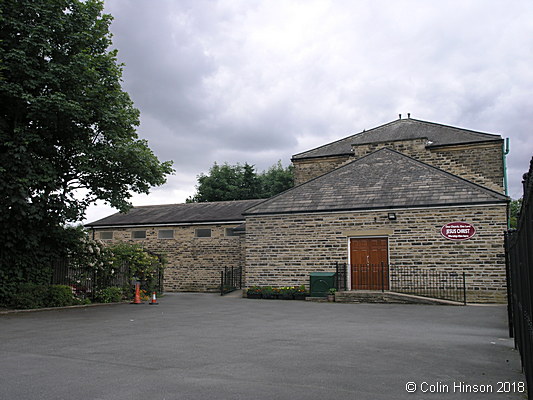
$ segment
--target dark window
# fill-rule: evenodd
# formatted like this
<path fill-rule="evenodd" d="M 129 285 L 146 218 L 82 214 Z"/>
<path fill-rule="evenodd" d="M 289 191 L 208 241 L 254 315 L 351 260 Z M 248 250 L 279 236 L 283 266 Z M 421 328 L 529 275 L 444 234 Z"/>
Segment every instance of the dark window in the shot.
<path fill-rule="evenodd" d="M 144 230 L 142 230 L 137 231 L 132 231 L 132 239 L 146 239 L 146 231 Z"/>
<path fill-rule="evenodd" d="M 211 237 L 211 229 L 200 228 L 195 230 L 195 237 Z"/>
<path fill-rule="evenodd" d="M 99 238 L 102 240 L 112 240 L 113 238 L 113 231 L 104 231 L 99 233 Z"/>
<path fill-rule="evenodd" d="M 174 230 L 159 230 L 158 233 L 158 239 L 173 239 L 174 237 Z"/>
<path fill-rule="evenodd" d="M 235 228 L 225 228 L 225 236 L 237 236 L 237 234 L 234 229 Z"/>

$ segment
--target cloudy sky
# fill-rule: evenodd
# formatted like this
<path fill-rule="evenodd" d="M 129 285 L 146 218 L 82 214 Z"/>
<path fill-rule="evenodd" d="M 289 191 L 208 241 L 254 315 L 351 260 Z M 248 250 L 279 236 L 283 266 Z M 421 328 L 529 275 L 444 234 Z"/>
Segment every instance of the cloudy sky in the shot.
<path fill-rule="evenodd" d="M 507 159 L 511 197 L 521 197 L 521 176 L 527 171 L 533 152 L 533 5 L 530 0 L 449 0 L 445 1 L 341 0 L 220 0 L 106 0 L 106 12 L 114 16 L 112 27 L 114 45 L 119 51 L 119 60 L 125 64 L 123 86 L 141 112 L 140 136 L 147 139 L 160 160 L 173 160 L 176 172 L 164 186 L 154 189 L 149 196 L 134 195 L 133 205 L 177 203 L 194 193 L 197 175 L 207 171 L 214 162 L 248 162 L 261 171 L 281 160 L 284 166 L 289 165 L 291 155 L 391 121 L 410 112 L 413 118 L 497 134 L 511 138 L 511 151 Z M 94 221 L 116 211 L 100 203 L 87 211 L 86 221 Z"/>

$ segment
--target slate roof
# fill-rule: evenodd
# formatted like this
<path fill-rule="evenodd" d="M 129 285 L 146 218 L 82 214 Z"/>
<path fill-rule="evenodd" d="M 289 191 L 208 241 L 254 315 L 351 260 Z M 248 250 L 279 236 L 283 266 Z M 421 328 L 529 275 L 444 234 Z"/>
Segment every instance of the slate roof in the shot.
<path fill-rule="evenodd" d="M 166 224 L 220 222 L 240 221 L 244 221 L 243 212 L 246 209 L 263 201 L 265 199 L 253 200 L 227 201 L 180 204 L 156 205 L 133 207 L 128 213 L 116 213 L 112 215 L 88 224 L 84 226 L 91 228 L 94 227 L 136 225 L 157 225 Z"/>
<path fill-rule="evenodd" d="M 322 146 L 317 148 L 294 155 L 293 160 L 309 158 L 351 154 L 351 146 L 371 143 L 422 138 L 426 138 L 432 143 L 427 147 L 502 140 L 502 136 L 458 128 L 409 118 L 407 119 L 400 119 L 380 126 L 345 138 Z"/>
<path fill-rule="evenodd" d="M 269 199 L 247 210 L 245 216 L 252 215 L 304 212 L 321 212 L 437 206 L 445 206 L 475 204 L 504 203 L 508 200 L 506 196 L 468 181 L 390 149 L 384 148 L 379 150 Z"/>

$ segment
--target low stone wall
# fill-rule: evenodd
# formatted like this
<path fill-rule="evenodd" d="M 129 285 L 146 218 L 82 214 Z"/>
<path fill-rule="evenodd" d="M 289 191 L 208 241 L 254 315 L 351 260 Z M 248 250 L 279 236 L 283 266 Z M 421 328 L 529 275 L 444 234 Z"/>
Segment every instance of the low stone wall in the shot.
<path fill-rule="evenodd" d="M 506 205 L 470 206 L 461 207 L 394 210 L 397 218 L 394 222 L 387 219 L 387 211 L 371 211 L 318 214 L 318 213 L 247 217 L 246 274 L 246 286 L 258 285 L 287 286 L 308 285 L 310 272 L 334 272 L 334 262 L 348 262 L 349 238 L 375 236 L 388 237 L 389 263 L 401 266 L 414 266 L 438 271 L 459 272 L 466 271 L 467 302 L 499 302 L 505 300 L 506 290 L 503 232 L 506 228 Z M 475 227 L 476 233 L 472 238 L 462 241 L 448 240 L 441 235 L 440 230 L 445 224 L 457 221 L 467 222 Z"/>

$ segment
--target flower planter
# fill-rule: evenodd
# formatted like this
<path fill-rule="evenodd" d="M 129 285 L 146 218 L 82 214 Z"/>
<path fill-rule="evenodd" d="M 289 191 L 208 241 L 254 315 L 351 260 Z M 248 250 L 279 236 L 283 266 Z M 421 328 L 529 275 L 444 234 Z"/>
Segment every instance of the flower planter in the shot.
<path fill-rule="evenodd" d="M 294 296 L 294 300 L 305 300 L 305 299 L 308 295 L 308 293 L 295 293 Z"/>
<path fill-rule="evenodd" d="M 263 299 L 276 299 L 279 297 L 275 294 L 272 294 L 268 293 L 270 294 L 263 293 L 262 296 Z"/>
<path fill-rule="evenodd" d="M 291 294 L 280 294 L 279 296 L 278 294 L 278 299 L 287 300 L 293 300 L 294 298 L 295 297 Z"/>
<path fill-rule="evenodd" d="M 247 298 L 256 299 L 261 299 L 262 297 L 261 293 L 247 293 Z"/>

